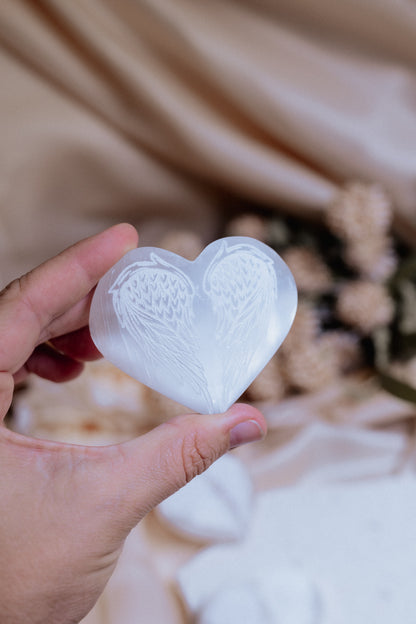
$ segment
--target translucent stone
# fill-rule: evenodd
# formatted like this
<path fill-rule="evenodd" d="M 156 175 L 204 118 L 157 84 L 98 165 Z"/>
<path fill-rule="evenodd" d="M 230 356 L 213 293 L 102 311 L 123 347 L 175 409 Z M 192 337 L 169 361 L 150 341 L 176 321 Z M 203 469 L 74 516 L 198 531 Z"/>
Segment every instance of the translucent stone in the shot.
<path fill-rule="evenodd" d="M 90 311 L 90 329 L 93 340 L 105 358 L 139 381 L 196 412 L 205 413 L 220 413 L 228 409 L 250 384 L 271 358 L 286 337 L 295 316 L 297 304 L 297 291 L 293 277 L 287 266 L 277 253 L 265 244 L 247 237 L 228 237 L 216 241 L 207 246 L 197 259 L 192 261 L 162 249 L 150 247 L 139 248 L 129 252 L 103 276 L 96 288 Z"/>

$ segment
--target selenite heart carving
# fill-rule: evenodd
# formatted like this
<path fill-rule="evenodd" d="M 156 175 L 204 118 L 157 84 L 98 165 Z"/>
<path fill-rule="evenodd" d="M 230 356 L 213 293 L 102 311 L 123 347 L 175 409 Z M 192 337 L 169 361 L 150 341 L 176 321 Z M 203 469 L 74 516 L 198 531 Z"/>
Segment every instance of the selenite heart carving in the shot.
<path fill-rule="evenodd" d="M 91 306 L 90 327 L 92 338 L 103 356 L 128 374 L 157 391 L 199 413 L 218 413 L 227 410 L 250 384 L 274 354 L 288 333 L 295 315 L 297 304 L 297 290 L 292 274 L 280 256 L 265 244 L 247 237 L 228 237 L 216 241 L 206 247 L 196 260 L 191 261 L 162 249 L 151 247 L 138 248 L 127 253 L 98 283 Z"/>

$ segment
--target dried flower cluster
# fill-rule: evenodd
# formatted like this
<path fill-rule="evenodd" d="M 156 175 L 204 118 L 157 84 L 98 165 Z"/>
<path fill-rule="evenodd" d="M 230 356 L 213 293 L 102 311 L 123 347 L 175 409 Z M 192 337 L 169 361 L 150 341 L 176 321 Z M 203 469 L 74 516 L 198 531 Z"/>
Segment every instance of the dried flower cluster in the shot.
<path fill-rule="evenodd" d="M 347 184 L 335 197 L 327 212 L 326 221 L 330 230 L 342 240 L 353 243 L 361 240 L 365 240 L 370 236 L 382 237 L 386 235 L 391 225 L 392 219 L 392 209 L 391 202 L 380 186 L 373 184 L 366 184 L 358 182 L 352 182 Z"/>
<path fill-rule="evenodd" d="M 345 323 L 354 327 L 363 334 L 369 334 L 376 328 L 387 325 L 392 321 L 394 313 L 394 304 L 385 287 L 380 284 L 362 280 L 348 282 L 340 291 L 336 306 L 336 311 L 339 318 Z"/>
<path fill-rule="evenodd" d="M 285 396 L 287 389 L 280 364 L 280 359 L 279 355 L 275 355 L 260 373 L 252 383 L 248 389 L 246 395 L 248 400 L 253 401 L 278 401 Z"/>
<path fill-rule="evenodd" d="M 413 357 L 403 362 L 398 361 L 391 364 L 390 368 L 390 372 L 395 375 L 396 378 L 416 388 L 416 356 Z"/>
<path fill-rule="evenodd" d="M 272 362 L 250 388 L 249 396 L 259 401 L 295 392 L 312 392 L 333 383 L 343 375 L 356 370 L 368 363 L 366 353 L 362 347 L 362 339 L 381 327 L 389 326 L 395 317 L 395 305 L 385 284 L 396 268 L 397 261 L 390 232 L 393 214 L 390 200 L 379 186 L 355 182 L 346 185 L 336 196 L 327 211 L 324 224 L 332 237 L 329 250 L 326 232 L 312 232 L 307 224 L 273 221 L 268 229 L 279 232 L 280 244 L 273 245 L 291 269 L 298 287 L 300 299 L 297 315 L 291 331 Z"/>
<path fill-rule="evenodd" d="M 334 381 L 337 373 L 335 354 L 326 344 L 322 342 L 318 333 L 312 334 L 311 329 L 311 319 L 307 319 L 308 315 L 300 306 L 301 313 L 295 322 L 291 332 L 291 338 L 281 348 L 282 367 L 288 387 L 296 391 L 309 392 L 317 390 Z M 313 318 L 315 310 L 311 309 L 310 314 Z"/>
<path fill-rule="evenodd" d="M 225 236 L 246 236 L 265 242 L 268 238 L 268 229 L 266 220 L 256 214 L 249 213 L 240 215 L 230 220 L 226 228 Z"/>
<path fill-rule="evenodd" d="M 389 233 L 393 215 L 391 203 L 386 195 L 379 186 L 360 183 L 350 183 L 336 196 L 326 215 L 326 222 L 331 231 L 338 236 L 343 243 L 343 258 L 350 267 L 356 271 L 356 281 L 347 283 L 340 291 L 336 311 L 341 321 L 355 328 L 362 334 L 369 334 L 376 328 L 390 323 L 394 313 L 394 304 L 383 284 L 391 275 L 397 266 L 397 259 L 393 251 L 392 242 Z"/>
<path fill-rule="evenodd" d="M 378 185 L 355 182 L 346 185 L 344 189 L 339 192 L 328 209 L 326 216 L 326 222 L 329 228 L 344 244 L 344 259 L 362 278 L 380 282 L 385 281 L 396 268 L 397 260 L 393 251 L 392 242 L 389 233 L 393 215 L 391 203 L 382 189 Z"/>
<path fill-rule="evenodd" d="M 288 388 L 296 391 L 307 392 L 318 390 L 335 381 L 340 374 L 351 366 L 351 362 L 359 362 L 357 341 L 345 332 L 341 331 L 321 332 L 318 310 L 311 305 L 301 301 L 293 327 L 287 339 L 283 344 L 280 351 L 280 357 L 282 374 Z"/>
<path fill-rule="evenodd" d="M 292 329 L 278 352 L 248 389 L 247 398 L 256 401 L 276 401 L 293 392 L 311 392 L 316 391 L 335 381 L 341 374 L 357 368 L 361 363 L 361 357 L 358 339 L 353 333 L 341 330 L 322 332 L 320 328 L 319 314 L 316 308 L 307 302 L 301 301 Z"/>
<path fill-rule="evenodd" d="M 320 339 L 327 349 L 331 350 L 335 358 L 335 365 L 336 369 L 339 374 L 355 371 L 362 367 L 364 359 L 360 347 L 359 339 L 357 335 L 350 331 L 340 330 L 324 331 Z"/>
<path fill-rule="evenodd" d="M 302 246 L 291 246 L 281 254 L 284 260 L 289 267 L 293 275 L 299 291 L 306 294 L 313 294 L 327 292 L 331 290 L 333 283 L 330 270 L 321 257 L 315 250 Z"/>

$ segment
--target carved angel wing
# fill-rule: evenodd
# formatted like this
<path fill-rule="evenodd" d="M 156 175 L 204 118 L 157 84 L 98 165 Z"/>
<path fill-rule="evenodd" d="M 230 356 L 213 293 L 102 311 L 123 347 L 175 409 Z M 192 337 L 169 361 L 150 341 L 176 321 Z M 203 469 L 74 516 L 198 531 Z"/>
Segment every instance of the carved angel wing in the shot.
<path fill-rule="evenodd" d="M 109 291 L 113 296 L 113 305 L 120 324 L 137 343 L 145 361 L 144 366 L 148 374 L 150 369 L 161 371 L 170 378 L 175 378 L 176 382 L 190 386 L 195 393 L 203 395 L 207 400 L 206 381 L 203 368 L 198 357 L 196 341 L 193 330 L 193 312 L 194 286 L 188 277 L 181 270 L 166 262 L 155 254 L 151 254 L 149 261 L 135 262 L 122 271 Z"/>
<path fill-rule="evenodd" d="M 243 243 L 228 247 L 225 241 L 205 273 L 204 289 L 210 296 L 216 321 L 216 341 L 224 346 L 224 354 L 228 350 L 234 354 L 234 358 L 224 361 L 223 370 L 223 380 L 230 392 L 241 386 L 240 379 L 246 379 L 248 367 L 259 345 L 263 343 L 271 312 L 271 307 L 275 305 L 277 297 L 276 276 L 271 259 L 261 251 Z"/>

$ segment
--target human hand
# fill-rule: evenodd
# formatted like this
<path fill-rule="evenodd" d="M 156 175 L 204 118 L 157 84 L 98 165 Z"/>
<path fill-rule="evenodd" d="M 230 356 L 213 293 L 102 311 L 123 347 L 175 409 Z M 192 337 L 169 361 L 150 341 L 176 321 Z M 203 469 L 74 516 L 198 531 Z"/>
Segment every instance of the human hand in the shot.
<path fill-rule="evenodd" d="M 139 438 L 120 444 L 103 447 L 88 447 L 27 438 L 0 426 L 0 621 L 5 624 L 76 624 L 87 614 L 100 595 L 114 568 L 128 532 L 156 505 L 206 468 L 231 447 L 261 438 L 266 430 L 265 420 L 258 411 L 248 405 L 235 405 L 225 414 L 210 416 L 190 414 L 175 418 Z M 82 362 L 100 356 L 89 335 L 88 316 L 93 288 L 102 275 L 130 249 L 137 245 L 137 234 L 133 227 L 123 224 L 80 242 L 10 285 L 0 295 L 0 420 L 4 417 L 11 403 L 15 383 L 31 372 L 54 381 L 65 381 L 82 372 Z"/>

